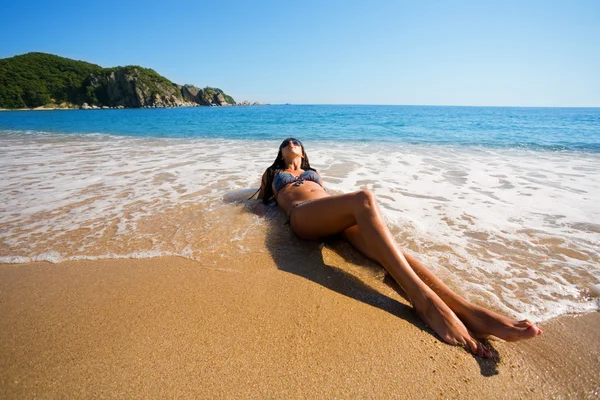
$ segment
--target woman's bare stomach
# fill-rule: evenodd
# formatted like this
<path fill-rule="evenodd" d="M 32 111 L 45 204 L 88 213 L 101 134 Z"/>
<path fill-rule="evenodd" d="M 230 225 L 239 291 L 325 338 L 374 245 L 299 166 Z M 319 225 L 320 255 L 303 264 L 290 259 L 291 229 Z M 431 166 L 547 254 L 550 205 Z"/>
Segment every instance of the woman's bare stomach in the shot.
<path fill-rule="evenodd" d="M 279 192 L 277 196 L 277 204 L 288 214 L 295 205 L 302 202 L 308 201 L 330 196 L 319 184 L 309 181 L 305 181 L 302 185 L 296 186 L 293 184 L 288 185 Z"/>

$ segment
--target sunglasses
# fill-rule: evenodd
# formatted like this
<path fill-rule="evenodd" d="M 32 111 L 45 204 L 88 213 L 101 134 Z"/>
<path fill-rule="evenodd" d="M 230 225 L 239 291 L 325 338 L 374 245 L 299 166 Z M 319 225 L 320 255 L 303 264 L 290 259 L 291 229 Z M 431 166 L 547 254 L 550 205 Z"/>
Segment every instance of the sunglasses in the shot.
<path fill-rule="evenodd" d="M 284 140 L 279 147 L 280 150 L 286 147 L 291 143 L 295 145 L 296 146 L 302 146 L 302 143 L 298 140 L 293 138 L 289 138 L 289 139 Z"/>

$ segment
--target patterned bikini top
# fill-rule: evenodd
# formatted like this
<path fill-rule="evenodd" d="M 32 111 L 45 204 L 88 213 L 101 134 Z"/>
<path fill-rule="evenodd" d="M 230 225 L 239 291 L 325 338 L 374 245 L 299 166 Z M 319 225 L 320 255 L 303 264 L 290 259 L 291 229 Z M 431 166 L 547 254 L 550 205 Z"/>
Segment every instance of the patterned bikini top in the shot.
<path fill-rule="evenodd" d="M 277 172 L 274 178 L 273 183 L 274 188 L 278 194 L 284 187 L 290 184 L 293 184 L 297 186 L 301 185 L 306 180 L 315 182 L 322 186 L 321 180 L 319 176 L 316 171 L 312 170 L 306 170 L 301 174 L 297 177 L 289 173 L 285 172 Z"/>

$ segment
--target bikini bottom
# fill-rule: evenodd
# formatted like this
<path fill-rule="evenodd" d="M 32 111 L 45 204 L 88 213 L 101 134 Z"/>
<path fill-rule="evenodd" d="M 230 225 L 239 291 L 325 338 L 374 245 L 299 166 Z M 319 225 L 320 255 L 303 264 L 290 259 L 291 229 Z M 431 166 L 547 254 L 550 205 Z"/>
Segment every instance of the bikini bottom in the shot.
<path fill-rule="evenodd" d="M 297 207 L 310 202 L 314 200 L 307 200 L 298 203 L 293 206 L 288 216 L 284 225 L 290 225 L 291 227 L 291 217 L 293 210 Z"/>

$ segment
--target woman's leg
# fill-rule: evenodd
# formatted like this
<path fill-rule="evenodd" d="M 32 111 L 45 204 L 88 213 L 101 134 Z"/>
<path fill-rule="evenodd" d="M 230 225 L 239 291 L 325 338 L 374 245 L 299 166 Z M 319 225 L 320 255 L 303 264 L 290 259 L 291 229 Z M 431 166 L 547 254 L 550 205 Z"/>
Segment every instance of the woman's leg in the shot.
<path fill-rule="evenodd" d="M 419 278 L 437 294 L 475 335 L 481 338 L 491 335 L 510 341 L 514 341 L 534 337 L 543 332 L 528 320 L 520 321 L 508 318 L 492 311 L 470 303 L 447 287 L 439 278 L 417 259 L 402 250 L 404 256 Z M 356 248 L 374 261 L 378 261 L 376 254 L 371 251 L 358 226 L 356 225 L 345 230 L 342 235 L 346 239 Z"/>
<path fill-rule="evenodd" d="M 295 233 L 302 238 L 311 239 L 323 237 L 343 232 L 354 225 L 358 225 L 366 246 L 378 255 L 378 260 L 403 289 L 421 318 L 447 343 L 465 346 L 474 353 L 486 357 L 492 357 L 491 353 L 470 335 L 466 327 L 444 301 L 420 279 L 401 252 L 397 248 L 394 240 L 383 220 L 373 195 L 368 190 L 354 193 L 322 198 L 303 205 L 294 209 L 291 215 L 291 225 Z"/>

